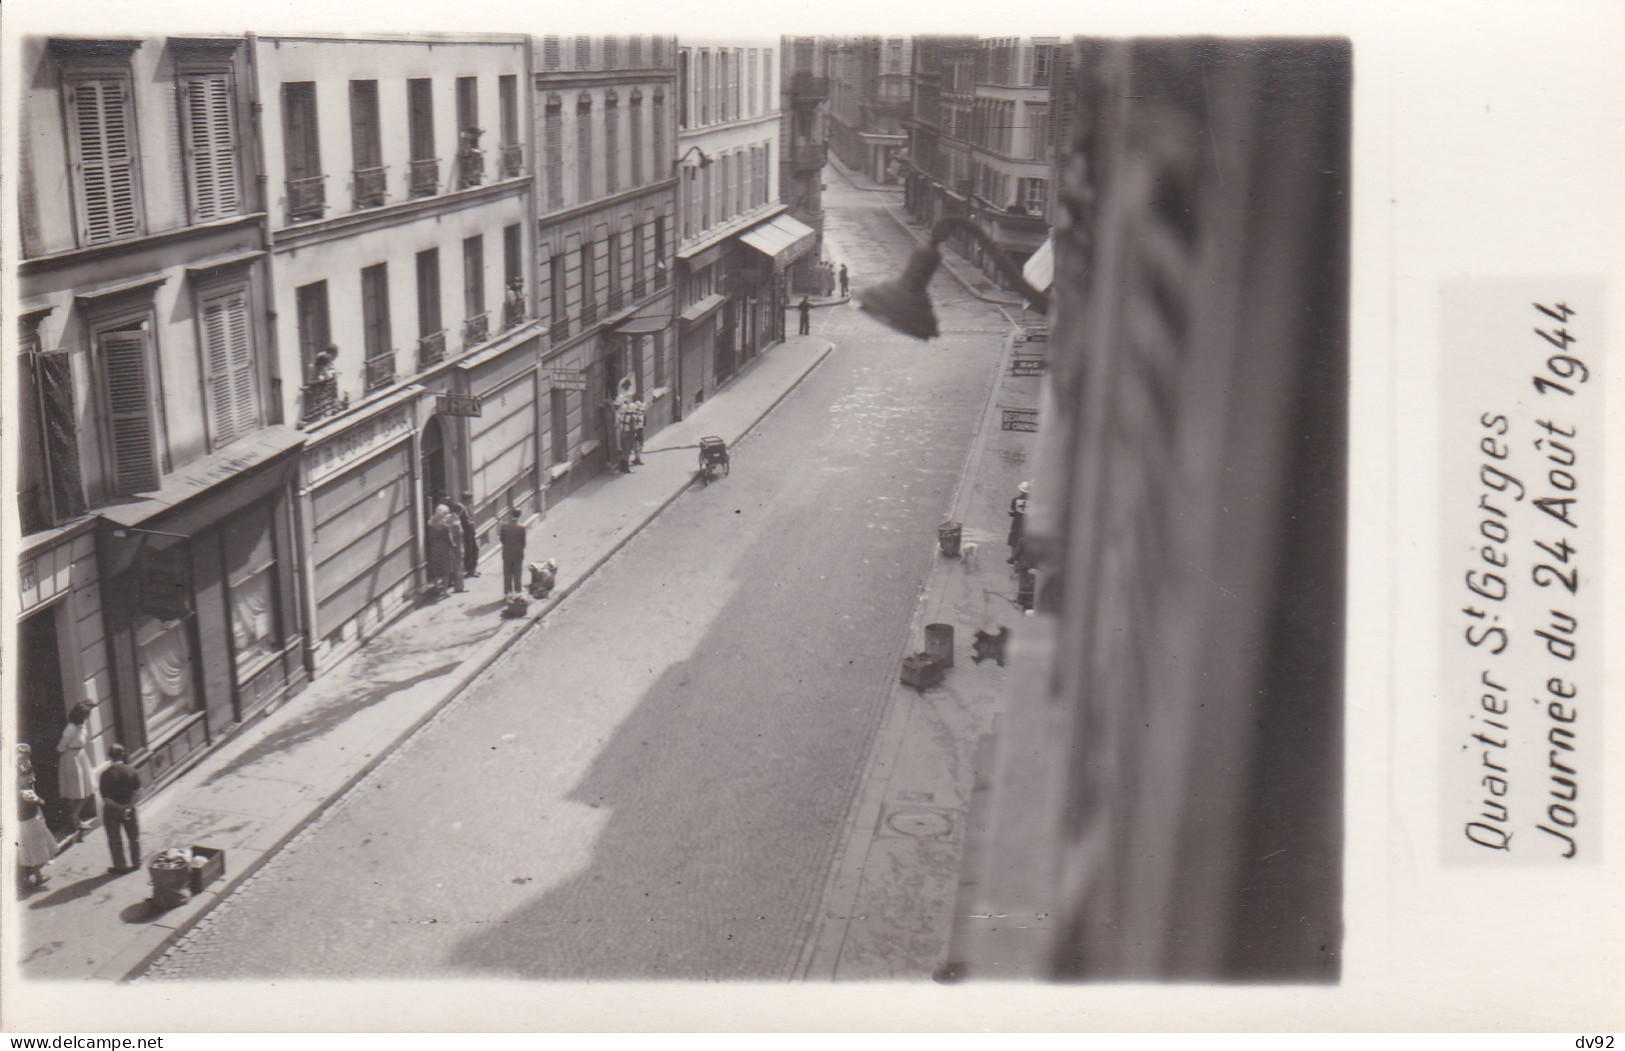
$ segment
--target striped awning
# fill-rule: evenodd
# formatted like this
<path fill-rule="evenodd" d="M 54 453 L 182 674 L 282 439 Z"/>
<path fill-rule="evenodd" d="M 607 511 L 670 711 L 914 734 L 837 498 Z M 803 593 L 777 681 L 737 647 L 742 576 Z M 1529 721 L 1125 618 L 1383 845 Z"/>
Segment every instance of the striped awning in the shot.
<path fill-rule="evenodd" d="M 813 229 L 786 213 L 759 225 L 739 237 L 740 241 L 772 260 L 774 269 L 781 269 L 811 249 L 816 244 L 817 234 Z"/>

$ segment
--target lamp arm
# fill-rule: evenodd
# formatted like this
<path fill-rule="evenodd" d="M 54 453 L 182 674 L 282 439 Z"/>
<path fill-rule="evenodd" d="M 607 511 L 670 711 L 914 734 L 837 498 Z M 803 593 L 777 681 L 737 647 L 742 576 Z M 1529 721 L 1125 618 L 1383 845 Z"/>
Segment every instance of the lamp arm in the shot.
<path fill-rule="evenodd" d="M 956 230 L 969 234 L 989 251 L 996 267 L 1007 280 L 1011 289 L 1020 294 L 1041 312 L 1047 314 L 1050 308 L 1049 296 L 1030 285 L 1017 267 L 1010 262 L 987 233 L 969 220 L 956 216 L 947 216 L 937 221 L 930 230 L 930 244 L 934 247 L 946 239 L 950 233 Z"/>

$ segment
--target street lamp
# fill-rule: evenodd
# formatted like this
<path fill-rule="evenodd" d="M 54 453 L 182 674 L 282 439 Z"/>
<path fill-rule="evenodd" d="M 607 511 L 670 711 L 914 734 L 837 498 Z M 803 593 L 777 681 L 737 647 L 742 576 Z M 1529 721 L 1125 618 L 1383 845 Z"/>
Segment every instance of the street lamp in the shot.
<path fill-rule="evenodd" d="M 972 236 L 988 250 L 998 270 L 1007 280 L 1011 289 L 1019 293 L 1041 312 L 1047 313 L 1050 305 L 1048 295 L 1031 286 L 986 233 L 981 228 L 961 217 L 949 216 L 938 221 L 931 229 L 928 244 L 916 250 L 899 278 L 870 287 L 859 295 L 861 308 L 892 329 L 922 340 L 928 340 L 938 335 L 938 325 L 927 289 L 930 280 L 942 260 L 938 246 L 955 229 Z"/>
<path fill-rule="evenodd" d="M 699 153 L 699 168 L 707 167 L 713 162 L 713 158 L 705 154 L 698 144 L 693 144 L 671 163 L 675 171 L 687 159 L 689 155 L 695 153 Z"/>

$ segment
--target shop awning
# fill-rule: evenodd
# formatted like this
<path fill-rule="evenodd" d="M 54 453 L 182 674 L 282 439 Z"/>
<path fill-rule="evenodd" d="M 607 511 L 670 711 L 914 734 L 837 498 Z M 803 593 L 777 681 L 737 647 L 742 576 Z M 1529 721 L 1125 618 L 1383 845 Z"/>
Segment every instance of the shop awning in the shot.
<path fill-rule="evenodd" d="M 646 305 L 638 311 L 616 324 L 612 331 L 619 335 L 646 335 L 663 331 L 673 323 L 671 298 L 667 296 Z"/>
<path fill-rule="evenodd" d="M 718 294 L 712 294 L 697 302 L 682 312 L 680 316 L 682 321 L 689 323 L 697 322 L 723 304 L 726 300 L 725 296 Z"/>
<path fill-rule="evenodd" d="M 1053 283 L 1054 270 L 1053 247 L 1052 235 L 1030 256 L 1023 268 L 1023 275 L 1027 282 L 1039 291 L 1048 291 Z"/>
<path fill-rule="evenodd" d="M 117 526 L 133 527 L 176 508 L 214 490 L 220 491 L 230 506 L 239 507 L 251 501 L 262 486 L 249 486 L 247 476 L 303 444 L 307 435 L 286 425 L 267 426 L 213 454 L 202 458 L 167 476 L 158 490 L 98 509 L 98 515 Z M 191 530 L 175 529 L 182 534 Z"/>
<path fill-rule="evenodd" d="M 817 235 L 814 230 L 790 215 L 781 215 L 739 236 L 740 241 L 772 260 L 775 269 L 781 269 L 811 249 L 817 241 Z"/>

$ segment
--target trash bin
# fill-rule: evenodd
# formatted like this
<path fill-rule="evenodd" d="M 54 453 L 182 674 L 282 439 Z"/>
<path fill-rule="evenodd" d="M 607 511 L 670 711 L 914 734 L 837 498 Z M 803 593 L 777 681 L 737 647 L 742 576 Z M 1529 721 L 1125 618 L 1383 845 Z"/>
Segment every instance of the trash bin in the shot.
<path fill-rule="evenodd" d="M 928 657 L 938 662 L 944 669 L 953 667 L 954 630 L 952 625 L 943 623 L 933 623 L 925 626 L 925 652 Z"/>
<path fill-rule="evenodd" d="M 190 886 L 192 871 L 190 864 L 176 864 L 160 857 L 149 863 L 148 872 L 152 888 L 151 900 L 158 909 L 168 909 L 180 906 L 188 901 L 191 895 Z"/>
<path fill-rule="evenodd" d="M 941 555 L 945 557 L 958 558 L 960 554 L 962 531 L 962 526 L 960 522 L 950 520 L 943 523 L 938 529 L 939 546 Z"/>

